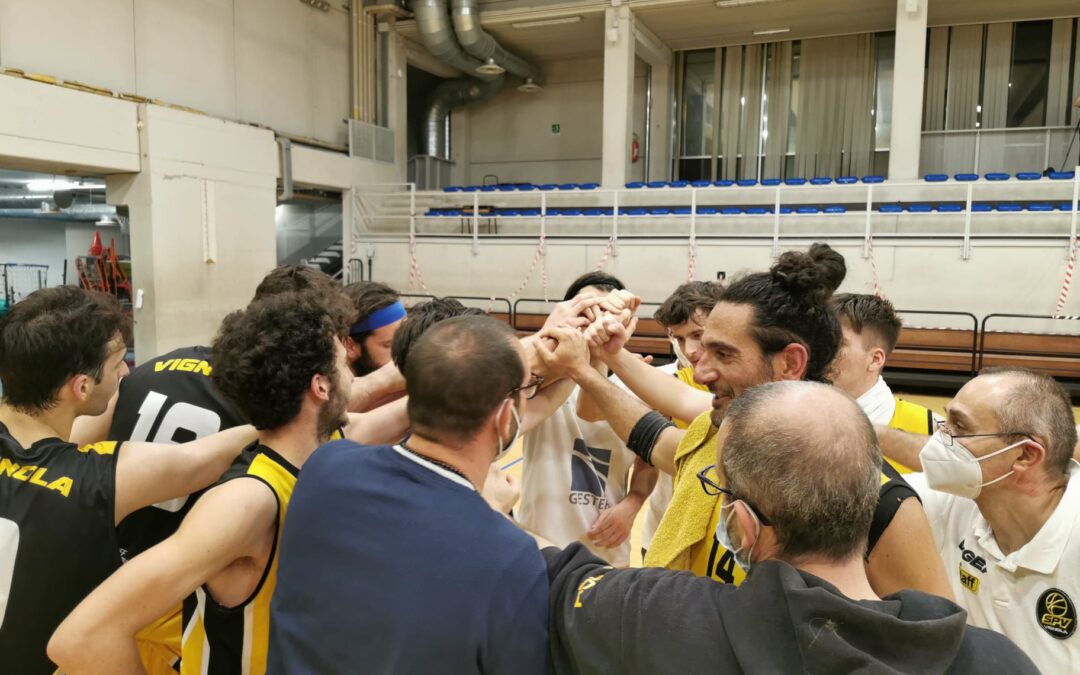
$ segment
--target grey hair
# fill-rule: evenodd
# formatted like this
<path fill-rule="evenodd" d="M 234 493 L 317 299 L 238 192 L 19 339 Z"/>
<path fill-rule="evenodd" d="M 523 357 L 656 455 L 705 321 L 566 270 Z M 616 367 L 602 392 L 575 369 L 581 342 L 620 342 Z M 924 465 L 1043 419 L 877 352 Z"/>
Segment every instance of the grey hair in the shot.
<path fill-rule="evenodd" d="M 997 367 L 981 370 L 980 376 L 992 376 L 1009 378 L 1012 382 L 1006 405 L 993 411 L 1002 431 L 1015 431 L 1033 436 L 1046 450 L 1045 469 L 1049 478 L 1059 478 L 1067 473 L 1077 442 L 1077 432 L 1070 398 L 1064 387 L 1047 375 L 1023 368 L 1011 367 Z"/>
<path fill-rule="evenodd" d="M 723 469 L 732 492 L 758 509 L 776 531 L 781 558 L 791 561 L 808 555 L 838 561 L 865 554 L 870 526 L 877 503 L 881 478 L 881 454 L 873 427 L 854 401 L 831 386 L 810 382 L 776 382 L 748 389 L 731 403 L 724 420 L 730 427 L 722 453 Z M 793 415 L 787 398 L 809 393 L 820 406 L 814 406 L 819 423 L 810 428 L 803 423 L 809 415 L 803 412 Z M 826 405 L 830 396 L 838 405 Z"/>

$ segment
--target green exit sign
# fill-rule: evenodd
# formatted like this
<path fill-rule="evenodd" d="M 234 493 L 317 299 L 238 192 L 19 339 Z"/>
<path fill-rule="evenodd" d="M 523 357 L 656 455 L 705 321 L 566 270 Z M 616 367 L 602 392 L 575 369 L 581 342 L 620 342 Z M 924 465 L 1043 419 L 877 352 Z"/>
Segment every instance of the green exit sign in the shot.
<path fill-rule="evenodd" d="M 561 135 L 561 124 L 555 123 L 551 125 L 551 131 L 552 135 Z"/>

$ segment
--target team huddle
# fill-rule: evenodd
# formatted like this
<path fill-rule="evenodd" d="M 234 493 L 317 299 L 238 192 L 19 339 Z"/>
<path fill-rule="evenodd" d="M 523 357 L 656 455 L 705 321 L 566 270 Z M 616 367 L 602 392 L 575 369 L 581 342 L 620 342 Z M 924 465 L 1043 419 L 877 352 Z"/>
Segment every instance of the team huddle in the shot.
<path fill-rule="evenodd" d="M 265 276 L 248 306 L 225 317 L 211 345 L 180 348 L 129 369 L 124 361 L 131 325 L 113 299 L 72 287 L 43 288 L 16 305 L 0 322 L 0 669 L 5 673 L 517 673 L 803 672 L 1060 673 L 1080 671 L 1080 637 L 1075 637 L 1080 576 L 1080 469 L 1071 399 L 1050 377 L 1023 369 L 985 369 L 950 400 L 944 417 L 894 395 L 881 375 L 902 328 L 892 304 L 878 296 L 835 293 L 847 274 L 843 257 L 825 244 L 816 244 L 729 283 L 691 282 L 677 288 L 651 317 L 669 333 L 675 363 L 656 367 L 631 350 L 641 302 L 614 276 L 598 272 L 577 278 L 537 332 L 522 337 L 507 324 L 446 297 L 405 307 L 391 288 L 371 281 L 341 286 L 312 268 L 284 265 Z M 643 567 L 631 569 L 630 530 L 644 508 Z M 520 437 L 524 458 L 521 485 L 498 468 Z"/>

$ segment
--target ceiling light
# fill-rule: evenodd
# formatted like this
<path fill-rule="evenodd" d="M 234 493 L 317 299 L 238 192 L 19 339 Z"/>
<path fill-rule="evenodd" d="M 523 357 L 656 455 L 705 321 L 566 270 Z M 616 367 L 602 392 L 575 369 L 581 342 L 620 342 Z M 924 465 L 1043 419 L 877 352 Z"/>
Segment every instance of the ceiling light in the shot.
<path fill-rule="evenodd" d="M 785 0 L 717 0 L 716 6 L 722 8 L 726 8 L 746 6 L 783 2 Z"/>
<path fill-rule="evenodd" d="M 505 72 L 504 68 L 495 63 L 494 58 L 488 58 L 487 62 L 477 67 L 476 72 L 483 74 L 497 75 Z"/>
<path fill-rule="evenodd" d="M 533 93 L 541 90 L 543 88 L 534 82 L 532 78 L 526 78 L 524 83 L 517 87 L 517 90 L 524 93 Z"/>
<path fill-rule="evenodd" d="M 753 35 L 758 36 L 781 34 L 790 32 L 790 28 L 786 27 L 782 28 L 771 29 L 761 30 L 753 31 Z"/>
<path fill-rule="evenodd" d="M 112 216 L 105 214 L 103 214 L 100 218 L 95 224 L 102 227 L 109 226 L 114 226 L 119 225 L 119 222 Z"/>
<path fill-rule="evenodd" d="M 27 190 L 31 192 L 53 192 L 59 190 L 71 189 L 80 185 L 67 180 L 45 179 L 38 179 L 36 180 L 27 181 L 26 186 Z"/>
<path fill-rule="evenodd" d="M 518 22 L 511 23 L 512 28 L 517 29 L 523 29 L 550 26 L 572 24 L 580 23 L 582 20 L 582 16 L 572 16 L 542 20 Z"/>

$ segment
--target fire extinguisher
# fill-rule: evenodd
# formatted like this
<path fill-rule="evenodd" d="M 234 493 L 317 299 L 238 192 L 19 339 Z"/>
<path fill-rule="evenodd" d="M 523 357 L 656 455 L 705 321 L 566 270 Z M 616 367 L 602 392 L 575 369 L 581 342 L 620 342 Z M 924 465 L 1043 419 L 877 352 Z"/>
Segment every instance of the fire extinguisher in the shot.
<path fill-rule="evenodd" d="M 632 133 L 631 154 L 631 162 L 635 163 L 639 161 L 639 146 L 638 137 L 636 133 Z"/>

